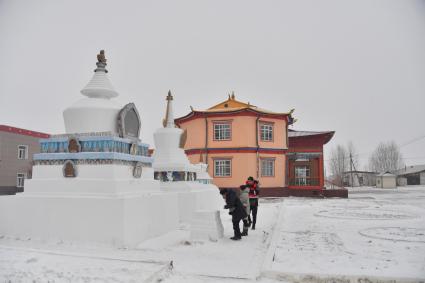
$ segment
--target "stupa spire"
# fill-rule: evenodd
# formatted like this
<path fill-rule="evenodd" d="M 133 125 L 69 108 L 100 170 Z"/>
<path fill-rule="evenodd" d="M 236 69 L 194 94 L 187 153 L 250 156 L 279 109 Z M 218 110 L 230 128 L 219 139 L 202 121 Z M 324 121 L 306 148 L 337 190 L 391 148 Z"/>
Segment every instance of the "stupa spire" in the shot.
<path fill-rule="evenodd" d="M 167 128 L 175 128 L 174 117 L 172 104 L 173 98 L 170 89 L 166 98 L 167 102 L 166 115 L 164 123 L 164 127 Z"/>
<path fill-rule="evenodd" d="M 107 60 L 105 57 L 105 52 L 104 50 L 100 50 L 99 55 L 98 53 L 97 58 L 98 62 L 96 63 L 97 67 L 94 71 L 95 72 L 101 71 L 107 73 L 108 73 L 108 69 L 107 71 L 106 68 L 105 68 L 107 64 L 106 62 Z"/>
<path fill-rule="evenodd" d="M 101 49 L 98 55 L 97 53 L 97 60 L 96 64 L 97 68 L 94 71 L 95 73 L 90 81 L 81 92 L 84 95 L 93 98 L 110 98 L 118 96 L 118 94 L 113 87 L 109 80 L 108 75 L 107 77 L 108 70 L 106 70 L 107 60 L 105 57 L 105 51 Z"/>

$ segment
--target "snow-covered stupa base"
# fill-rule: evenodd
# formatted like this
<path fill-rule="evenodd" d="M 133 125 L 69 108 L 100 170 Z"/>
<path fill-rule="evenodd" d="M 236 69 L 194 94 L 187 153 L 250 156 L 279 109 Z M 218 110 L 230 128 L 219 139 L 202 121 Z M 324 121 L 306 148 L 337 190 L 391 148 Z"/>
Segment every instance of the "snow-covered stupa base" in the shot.
<path fill-rule="evenodd" d="M 195 211 L 200 210 L 210 210 L 213 212 L 217 211 L 219 208 L 223 206 L 223 201 L 220 196 L 218 189 L 214 185 L 208 186 L 210 185 L 201 184 L 197 182 L 186 182 L 184 181 L 180 182 L 161 182 L 160 187 L 162 192 L 174 192 L 178 194 L 178 205 L 180 213 L 180 222 L 190 223 Z"/>
<path fill-rule="evenodd" d="M 26 180 L 25 187 L 25 192 L 19 195 L 0 199 L 0 235 L 50 240 L 97 243 L 109 245 L 135 247 L 144 240 L 164 234 L 177 228 L 179 223 L 178 210 L 178 194 L 161 192 L 159 188 L 159 182 L 153 179 L 153 168 L 144 167 L 142 172 L 147 177 L 137 178 L 132 177 L 132 167 L 121 164 L 86 165 L 81 163 L 78 167 L 78 176 L 73 178 L 63 178 L 62 165 L 36 165 L 33 169 L 33 179 Z M 167 207 L 167 214 L 162 208 Z"/>
<path fill-rule="evenodd" d="M 77 195 L 85 196 L 89 195 L 106 196 L 116 196 L 134 193 L 149 192 L 159 192 L 159 182 L 153 179 L 153 168 L 143 167 L 141 178 L 132 178 L 134 168 L 131 166 L 116 164 L 105 164 L 101 166 L 95 165 L 78 165 L 78 176 L 74 178 L 63 178 L 63 165 L 37 165 L 33 167 L 33 179 L 26 180 L 25 187 L 25 194 L 35 194 L 44 193 L 56 195 L 58 194 Z"/>
<path fill-rule="evenodd" d="M 224 236 L 224 228 L 220 216 L 220 211 L 216 210 L 217 211 L 209 210 L 196 210 L 191 220 L 191 240 L 203 240 L 208 239 L 212 241 L 217 241 Z"/>
<path fill-rule="evenodd" d="M 144 240 L 160 235 L 177 228 L 178 220 L 177 195 L 172 193 L 140 193 L 124 194 L 118 197 L 92 196 L 76 195 L 72 197 L 68 195 L 62 196 L 58 194 L 29 194 L 25 193 L 15 196 L 0 198 L 0 235 L 23 237 L 46 240 L 57 240 L 98 243 L 116 246 L 135 247 Z M 165 211 L 162 207 L 167 207 L 167 214 Z M 151 211 L 155 211 L 154 216 Z"/>

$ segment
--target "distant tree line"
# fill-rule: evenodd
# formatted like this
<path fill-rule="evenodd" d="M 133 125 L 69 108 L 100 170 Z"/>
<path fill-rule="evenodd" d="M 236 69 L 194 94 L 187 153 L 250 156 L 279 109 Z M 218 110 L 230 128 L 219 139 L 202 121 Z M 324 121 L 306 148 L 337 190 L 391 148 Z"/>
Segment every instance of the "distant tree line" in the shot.
<path fill-rule="evenodd" d="M 331 150 L 330 158 L 328 161 L 332 180 L 335 185 L 342 186 L 343 182 L 344 172 L 351 171 L 358 171 L 360 166 L 359 161 L 359 156 L 352 142 L 349 142 L 347 146 L 342 145 L 338 145 Z M 370 155 L 368 166 L 368 170 L 376 173 L 391 172 L 393 173 L 404 166 L 403 158 L 398 145 L 393 140 L 388 142 L 381 142 Z"/>
<path fill-rule="evenodd" d="M 403 158 L 398 145 L 393 141 L 385 143 L 382 141 L 372 153 L 369 159 L 369 168 L 374 172 L 378 172 L 380 173 L 389 171 L 393 173 L 404 166 Z"/>

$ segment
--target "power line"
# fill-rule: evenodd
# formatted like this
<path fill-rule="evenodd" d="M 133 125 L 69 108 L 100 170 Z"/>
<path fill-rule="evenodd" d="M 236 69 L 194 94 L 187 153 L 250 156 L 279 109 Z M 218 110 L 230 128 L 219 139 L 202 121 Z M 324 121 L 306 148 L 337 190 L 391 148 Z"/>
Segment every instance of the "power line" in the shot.
<path fill-rule="evenodd" d="M 424 135 L 417 137 L 400 145 L 399 146 L 400 148 L 415 142 L 420 140 L 424 138 L 425 138 L 425 135 Z"/>

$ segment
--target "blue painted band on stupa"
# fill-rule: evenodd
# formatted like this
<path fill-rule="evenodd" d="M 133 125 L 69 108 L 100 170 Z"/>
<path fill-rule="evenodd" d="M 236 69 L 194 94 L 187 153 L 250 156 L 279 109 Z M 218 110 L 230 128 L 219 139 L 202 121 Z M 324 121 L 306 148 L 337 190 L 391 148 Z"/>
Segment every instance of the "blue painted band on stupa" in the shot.
<path fill-rule="evenodd" d="M 38 153 L 33 155 L 33 161 L 48 160 L 110 160 L 131 161 L 140 162 L 148 164 L 152 164 L 153 158 L 145 156 L 135 155 L 113 152 L 80 152 L 76 153 Z"/>
<path fill-rule="evenodd" d="M 130 154 L 131 147 L 134 142 L 130 139 L 116 137 L 94 136 L 81 137 L 81 136 L 77 138 L 81 147 L 81 152 L 110 152 Z M 40 149 L 41 153 L 68 153 L 68 137 L 55 137 L 57 138 L 43 139 L 40 140 Z M 149 145 L 144 143 L 139 142 L 134 153 L 132 154 L 139 156 L 148 156 Z"/>

